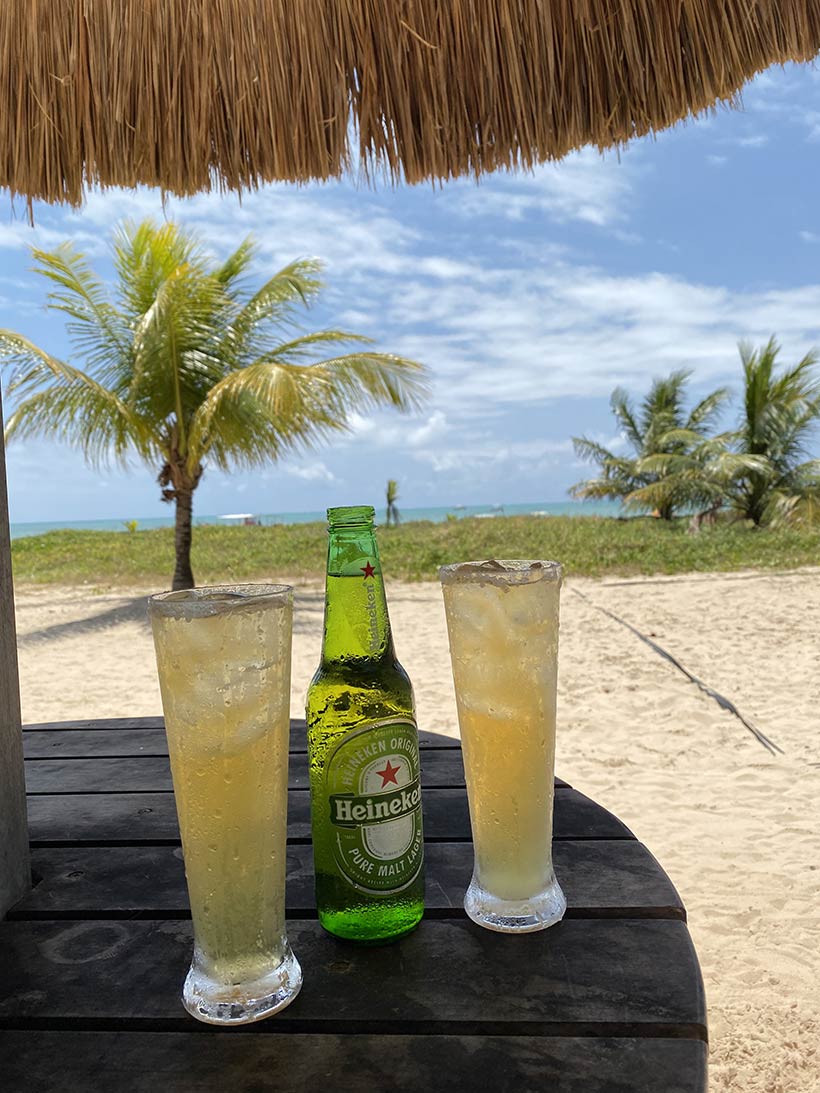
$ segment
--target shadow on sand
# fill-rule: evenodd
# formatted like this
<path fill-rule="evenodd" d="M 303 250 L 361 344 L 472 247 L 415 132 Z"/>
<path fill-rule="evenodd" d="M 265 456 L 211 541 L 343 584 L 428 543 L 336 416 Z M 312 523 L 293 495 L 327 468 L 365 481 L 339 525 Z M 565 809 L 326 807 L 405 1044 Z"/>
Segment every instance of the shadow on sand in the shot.
<path fill-rule="evenodd" d="M 147 630 L 149 626 L 147 607 L 148 594 L 121 600 L 115 605 L 88 617 L 57 624 L 24 634 L 18 634 L 17 643 L 20 647 L 27 645 L 97 632 L 123 624 L 135 622 Z M 303 633 L 315 627 L 324 610 L 324 592 L 320 590 L 300 590 L 295 589 L 295 603 L 293 629 L 295 633 Z"/>

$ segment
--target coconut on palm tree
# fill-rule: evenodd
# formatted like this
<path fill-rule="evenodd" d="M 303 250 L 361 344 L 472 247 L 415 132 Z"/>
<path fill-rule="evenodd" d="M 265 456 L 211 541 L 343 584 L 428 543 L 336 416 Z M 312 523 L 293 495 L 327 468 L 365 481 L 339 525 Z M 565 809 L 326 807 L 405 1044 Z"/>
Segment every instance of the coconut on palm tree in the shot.
<path fill-rule="evenodd" d="M 807 508 L 816 507 L 820 501 L 820 460 L 810 457 L 810 444 L 820 420 L 820 378 L 817 373 L 818 353 L 811 350 L 795 365 L 776 374 L 777 360 L 780 348 L 772 337 L 764 347 L 756 350 L 746 342 L 739 345 L 744 380 L 742 413 L 735 437 L 736 451 L 753 458 L 754 464 L 734 477 L 727 489 L 728 499 L 736 513 L 757 525 L 774 521 L 792 519 Z"/>
<path fill-rule="evenodd" d="M 691 506 L 695 500 L 691 486 L 684 475 L 671 473 L 676 461 L 688 456 L 707 440 L 709 430 L 728 395 L 725 387 L 712 392 L 687 412 L 685 408 L 686 386 L 691 372 L 680 369 L 663 378 L 654 380 L 639 408 L 635 408 L 626 392 L 618 387 L 612 394 L 611 407 L 623 438 L 631 450 L 621 455 L 586 437 L 572 438 L 576 454 L 599 465 L 599 476 L 574 485 L 570 491 L 573 496 L 584 499 L 608 498 L 621 500 L 627 508 L 639 511 L 654 511 L 662 518 L 669 520 L 680 510 Z"/>
<path fill-rule="evenodd" d="M 82 254 L 66 244 L 51 252 L 34 249 L 35 271 L 49 281 L 48 307 L 64 313 L 76 363 L 59 360 L 16 332 L 0 330 L 0 353 L 15 369 L 8 388 L 16 404 L 7 426 L 7 437 L 48 435 L 79 447 L 92 465 L 138 458 L 156 468 L 164 500 L 175 503 L 175 589 L 194 586 L 191 557 L 193 495 L 206 468 L 256 468 L 348 428 L 350 414 L 385 405 L 404 411 L 421 405 L 427 391 L 424 366 L 398 356 L 366 350 L 367 338 L 332 328 L 302 335 L 297 330 L 298 307 L 309 304 L 319 295 L 321 264 L 315 260 L 295 260 L 256 289 L 247 284 L 256 249 L 248 238 L 224 262 L 212 262 L 195 236 L 170 222 L 159 226 L 147 221 L 119 229 L 112 244 L 116 283 L 110 294 Z M 345 345 L 355 350 L 339 355 L 334 351 Z M 317 361 L 330 347 L 335 355 Z"/>

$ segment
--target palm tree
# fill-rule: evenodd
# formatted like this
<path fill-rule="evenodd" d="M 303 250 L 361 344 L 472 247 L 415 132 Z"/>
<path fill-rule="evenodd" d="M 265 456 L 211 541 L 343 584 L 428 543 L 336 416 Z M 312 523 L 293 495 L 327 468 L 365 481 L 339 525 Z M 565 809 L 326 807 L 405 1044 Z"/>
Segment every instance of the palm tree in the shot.
<path fill-rule="evenodd" d="M 83 256 L 68 243 L 51 252 L 34 249 L 35 271 L 50 282 L 47 305 L 68 317 L 67 332 L 84 369 L 54 357 L 20 334 L 0 330 L 0 354 L 15 368 L 9 389 L 17 403 L 8 423 L 7 436 L 50 435 L 81 448 L 89 464 L 126 463 L 133 455 L 157 469 L 163 499 L 176 505 L 174 589 L 193 587 L 191 552 L 193 495 L 206 468 L 255 468 L 347 429 L 351 412 L 387 405 L 403 411 L 420 405 L 427 392 L 424 366 L 400 357 L 361 349 L 314 362 L 310 359 L 330 347 L 369 344 L 368 338 L 333 329 L 299 335 L 296 326 L 298 304 L 307 306 L 320 294 L 320 261 L 295 260 L 255 290 L 247 283 L 256 248 L 249 237 L 221 264 L 210 260 L 195 237 L 175 224 L 146 222 L 119 228 L 112 246 L 117 281 L 110 295 Z"/>
<path fill-rule="evenodd" d="M 746 342 L 739 345 L 744 377 L 743 406 L 736 441 L 738 452 L 754 458 L 756 464 L 737 476 L 728 490 L 730 502 L 737 513 L 755 524 L 789 519 L 815 507 L 820 499 L 820 460 L 808 458 L 809 444 L 820 417 L 820 379 L 817 374 L 818 353 L 810 350 L 796 365 L 775 375 L 779 346 L 773 336 L 763 348 L 755 349 Z"/>
<path fill-rule="evenodd" d="M 671 475 L 670 459 L 684 457 L 704 442 L 718 412 L 728 396 L 728 391 L 722 388 L 712 392 L 687 413 L 684 406 L 686 385 L 691 372 L 679 369 L 667 377 L 654 380 L 638 411 L 624 390 L 618 387 L 611 396 L 611 407 L 622 435 L 633 451 L 620 456 L 586 437 L 572 438 L 576 453 L 584 459 L 599 464 L 600 476 L 577 484 L 570 489 L 571 495 L 584 499 L 613 498 L 622 500 L 627 508 L 656 512 L 667 521 L 681 508 L 691 506 L 696 499 L 685 477 Z"/>
<path fill-rule="evenodd" d="M 757 457 L 733 451 L 731 447 L 737 435 L 731 431 L 712 436 L 705 436 L 697 430 L 683 428 L 670 431 L 663 439 L 666 446 L 678 445 L 676 449 L 646 456 L 637 461 L 638 471 L 651 480 L 647 484 L 636 488 L 627 498 L 628 505 L 653 510 L 658 509 L 671 494 L 688 507 L 697 511 L 699 518 L 714 517 L 725 504 L 733 482 L 743 473 L 759 471 L 761 464 Z"/>
<path fill-rule="evenodd" d="M 396 480 L 388 480 L 386 490 L 386 526 L 394 525 L 398 526 L 400 519 L 400 515 L 396 503 L 398 496 L 398 484 Z"/>

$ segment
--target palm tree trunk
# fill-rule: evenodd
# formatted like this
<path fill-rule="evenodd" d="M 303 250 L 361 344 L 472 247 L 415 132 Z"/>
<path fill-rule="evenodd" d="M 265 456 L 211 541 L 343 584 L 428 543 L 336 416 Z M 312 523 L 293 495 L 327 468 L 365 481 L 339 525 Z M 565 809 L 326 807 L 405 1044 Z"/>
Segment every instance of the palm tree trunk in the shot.
<path fill-rule="evenodd" d="M 758 479 L 753 478 L 747 505 L 746 518 L 751 520 L 756 527 L 760 527 L 762 523 L 766 508 L 767 484 L 761 483 Z"/>
<path fill-rule="evenodd" d="M 175 495 L 175 552 L 176 560 L 172 586 L 173 591 L 193 588 L 195 584 L 191 564 L 192 524 L 192 512 L 193 490 L 178 489 Z"/>

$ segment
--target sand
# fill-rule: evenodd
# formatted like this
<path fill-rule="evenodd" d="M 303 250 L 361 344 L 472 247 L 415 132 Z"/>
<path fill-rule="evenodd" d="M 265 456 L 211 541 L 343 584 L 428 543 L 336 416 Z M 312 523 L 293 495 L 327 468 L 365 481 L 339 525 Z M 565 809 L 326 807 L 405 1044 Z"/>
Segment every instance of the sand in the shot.
<path fill-rule="evenodd" d="M 565 779 L 616 813 L 657 856 L 682 894 L 703 971 L 709 1006 L 712 1090 L 740 1093 L 810 1093 L 820 1089 L 820 731 L 820 570 L 784 574 L 736 574 L 641 580 L 570 581 L 563 592 L 560 668 L 558 770 Z M 22 705 L 25 722 L 161 713 L 150 635 L 145 618 L 145 588 L 129 592 L 21 587 L 17 599 Z M 393 584 L 388 591 L 398 653 L 415 684 L 421 727 L 456 735 L 456 719 L 439 586 Z M 322 617 L 322 587 L 303 583 L 298 586 L 294 641 L 293 712 L 298 714 L 318 655 Z M 770 755 L 740 721 L 601 608 L 605 608 L 656 642 L 735 706 L 784 750 Z"/>

